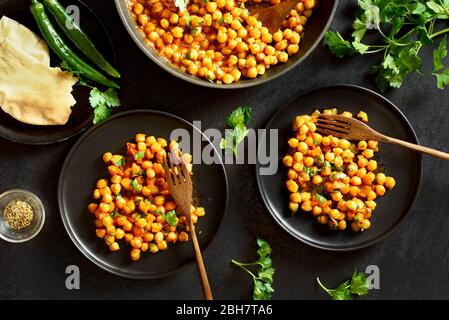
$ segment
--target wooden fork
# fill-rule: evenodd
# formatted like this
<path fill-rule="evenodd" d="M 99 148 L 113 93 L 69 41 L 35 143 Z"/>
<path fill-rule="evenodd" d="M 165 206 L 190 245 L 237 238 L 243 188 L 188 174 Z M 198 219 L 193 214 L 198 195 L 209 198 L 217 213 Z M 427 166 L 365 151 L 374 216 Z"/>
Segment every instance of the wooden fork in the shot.
<path fill-rule="evenodd" d="M 433 149 L 408 142 L 384 135 L 374 130 L 364 123 L 356 119 L 346 117 L 339 115 L 328 115 L 320 114 L 316 126 L 318 132 L 328 135 L 332 135 L 339 138 L 343 138 L 349 140 L 374 140 L 398 145 L 436 157 L 449 162 L 449 154 Z"/>
<path fill-rule="evenodd" d="M 186 217 L 195 253 L 196 260 L 199 273 L 202 284 L 203 292 L 206 300 L 213 300 L 212 294 L 208 278 L 204 264 L 201 251 L 196 234 L 194 225 L 191 219 L 190 213 L 193 189 L 190 174 L 181 156 L 180 159 L 181 165 L 174 165 L 171 158 L 170 154 L 166 156 L 169 158 L 167 164 L 167 158 L 164 158 L 164 162 L 163 164 L 170 193 L 173 198 L 180 209 L 181 213 Z"/>

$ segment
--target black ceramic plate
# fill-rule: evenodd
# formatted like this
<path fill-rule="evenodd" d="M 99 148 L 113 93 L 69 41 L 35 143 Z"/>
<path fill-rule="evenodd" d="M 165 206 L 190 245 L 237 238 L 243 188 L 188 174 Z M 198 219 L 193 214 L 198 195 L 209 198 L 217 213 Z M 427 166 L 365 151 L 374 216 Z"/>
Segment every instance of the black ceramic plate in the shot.
<path fill-rule="evenodd" d="M 124 145 L 133 139 L 136 133 L 140 132 L 169 139 L 172 131 L 176 129 L 184 129 L 190 133 L 194 132 L 200 134 L 199 130 L 183 119 L 163 112 L 147 110 L 139 110 L 117 114 L 106 121 L 92 128 L 79 139 L 67 156 L 60 175 L 58 190 L 58 199 L 61 216 L 68 234 L 81 252 L 88 258 L 103 269 L 118 275 L 131 278 L 156 278 L 166 276 L 178 271 L 192 261 L 194 257 L 194 252 L 191 243 L 179 243 L 169 246 L 168 250 L 157 254 L 143 253 L 141 259 L 137 262 L 131 262 L 129 255 L 130 248 L 124 243 L 120 243 L 122 248 L 119 252 L 111 253 L 103 241 L 95 237 L 95 228 L 93 224 L 93 217 L 86 209 L 91 200 L 91 195 L 97 179 L 108 176 L 107 168 L 102 161 L 102 154 L 107 151 L 116 152 L 123 151 Z M 206 211 L 206 216 L 200 219 L 196 228 L 200 244 L 203 249 L 210 243 L 222 220 L 227 204 L 228 191 L 227 180 L 223 163 L 217 155 L 215 164 L 194 164 L 193 171 L 194 197 Z M 203 136 L 203 147 L 211 143 Z"/>
<path fill-rule="evenodd" d="M 343 232 L 331 231 L 327 225 L 319 225 L 311 214 L 299 211 L 293 217 L 288 210 L 288 192 L 285 187 L 286 171 L 282 165 L 282 158 L 288 151 L 287 139 L 292 136 L 291 123 L 296 115 L 310 114 L 316 109 L 335 107 L 342 111 L 346 110 L 356 114 L 362 110 L 367 111 L 369 118 L 369 125 L 373 128 L 388 135 L 411 142 L 417 143 L 417 138 L 410 124 L 403 114 L 388 100 L 372 91 L 359 87 L 347 85 L 337 85 L 314 90 L 297 97 L 279 110 L 268 123 L 266 129 L 279 129 L 279 165 L 277 173 L 271 176 L 264 176 L 259 174 L 260 165 L 256 165 L 258 184 L 264 202 L 274 219 L 283 229 L 296 238 L 310 245 L 318 248 L 336 251 L 346 251 L 358 249 L 371 245 L 381 240 L 393 231 L 405 217 L 412 207 L 420 187 L 422 166 L 420 154 L 394 145 L 380 144 L 379 161 L 385 165 L 387 174 L 395 177 L 397 183 L 395 188 L 377 201 L 378 205 L 371 218 L 372 228 L 362 233 L 355 233 L 350 230 Z"/>
<path fill-rule="evenodd" d="M 72 108 L 72 113 L 69 120 L 65 125 L 59 126 L 35 126 L 21 123 L 0 109 L 0 136 L 16 142 L 28 144 L 49 144 L 65 140 L 75 135 L 90 126 L 92 122 L 92 111 L 88 99 L 89 91 L 86 87 L 74 86 L 73 94 L 77 102 Z M 94 42 L 98 47 L 110 61 L 115 61 L 115 56 L 111 40 L 106 29 L 99 19 L 85 4 L 78 0 L 62 0 L 60 1 L 64 6 L 75 5 L 80 9 L 80 25 L 89 35 Z M 29 10 L 30 0 L 4 0 L 0 2 L 0 18 L 5 15 L 21 23 L 41 37 L 41 35 L 33 18 Z M 60 60 L 52 54 L 51 57 L 51 66 L 59 66 Z M 72 49 L 75 46 L 70 45 Z"/>

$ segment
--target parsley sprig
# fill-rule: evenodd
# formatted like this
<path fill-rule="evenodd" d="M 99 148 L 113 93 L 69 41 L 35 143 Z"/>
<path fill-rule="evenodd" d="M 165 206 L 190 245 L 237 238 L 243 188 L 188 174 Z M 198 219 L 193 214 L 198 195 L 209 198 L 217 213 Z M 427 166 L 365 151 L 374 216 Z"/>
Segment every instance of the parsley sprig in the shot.
<path fill-rule="evenodd" d="M 257 239 L 257 244 L 259 248 L 257 252 L 260 258 L 256 261 L 251 263 L 245 263 L 239 262 L 235 260 L 231 260 L 232 263 L 240 267 L 252 276 L 254 284 L 253 295 L 253 300 L 270 300 L 274 290 L 272 286 L 275 269 L 272 264 L 272 260 L 270 256 L 272 251 L 270 246 L 267 241 L 260 238 Z M 257 275 L 246 267 L 255 266 L 255 265 L 259 267 L 257 271 Z"/>
<path fill-rule="evenodd" d="M 424 75 L 420 53 L 421 49 L 425 46 L 432 46 L 437 37 L 449 32 L 447 27 L 436 30 L 438 21 L 449 21 L 449 0 L 358 0 L 358 9 L 352 26 L 353 30 L 351 39 L 347 40 L 338 32 L 327 31 L 325 39 L 331 51 L 338 57 L 357 54 L 363 55 L 368 54 L 383 54 L 382 62 L 372 68 L 376 75 L 375 81 L 380 90 L 384 91 L 389 87 L 399 88 L 408 74 L 415 72 Z M 437 79 L 437 87 L 441 89 L 449 84 L 449 69 L 443 64 L 443 60 L 447 55 L 446 47 L 447 43 L 445 37 L 440 41 L 439 48 L 434 50 L 434 66 L 432 74 Z M 379 43 L 369 44 L 363 41 L 369 29 L 377 30 L 380 39 Z"/>
<path fill-rule="evenodd" d="M 220 144 L 220 148 L 225 150 L 229 149 L 233 151 L 236 158 L 237 156 L 237 147 L 244 139 L 248 133 L 247 125 L 250 120 L 252 108 L 248 107 L 239 107 L 227 116 L 226 121 L 226 125 L 233 130 L 226 131 L 225 138 L 222 138 Z"/>
<path fill-rule="evenodd" d="M 360 296 L 368 294 L 368 290 L 366 282 L 366 275 L 362 272 L 358 272 L 354 269 L 351 279 L 346 281 L 341 284 L 335 289 L 329 289 L 324 286 L 321 282 L 319 278 L 316 279 L 321 288 L 327 293 L 331 296 L 332 300 L 353 300 L 353 296 L 356 295 Z"/>

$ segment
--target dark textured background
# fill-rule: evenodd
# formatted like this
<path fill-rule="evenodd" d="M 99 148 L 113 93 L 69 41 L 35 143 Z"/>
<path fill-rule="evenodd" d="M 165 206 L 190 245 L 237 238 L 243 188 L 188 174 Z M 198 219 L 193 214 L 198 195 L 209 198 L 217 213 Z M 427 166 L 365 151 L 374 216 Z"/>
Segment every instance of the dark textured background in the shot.
<path fill-rule="evenodd" d="M 379 265 L 381 275 L 381 289 L 370 291 L 369 299 L 449 299 L 449 267 L 446 260 L 449 255 L 449 199 L 447 192 L 448 165 L 442 161 L 424 157 L 424 176 L 422 189 L 412 212 L 394 233 L 382 242 L 367 249 L 350 253 L 331 253 L 309 247 L 287 235 L 274 222 L 262 204 L 257 188 L 253 165 L 228 166 L 227 171 L 231 188 L 230 205 L 216 238 L 204 255 L 215 296 L 220 299 L 242 299 L 251 297 L 251 279 L 242 271 L 228 264 L 230 259 L 250 260 L 255 257 L 255 236 L 263 236 L 272 244 L 274 263 L 277 269 L 274 286 L 276 299 L 310 299 L 327 298 L 314 282 L 317 275 L 332 288 L 348 277 L 354 268 L 364 270 L 367 265 Z M 57 178 L 63 161 L 76 138 L 51 146 L 24 146 L 0 139 L 0 192 L 13 188 L 24 188 L 34 192 L 42 199 L 47 210 L 47 220 L 40 235 L 28 243 L 15 245 L 0 241 L 0 298 L 23 298 L 27 299 L 56 298 L 81 298 L 200 299 L 202 296 L 195 265 L 191 265 L 181 274 L 155 281 L 128 280 L 106 273 L 87 260 L 75 247 L 67 235 L 60 219 L 56 200 Z M 127 108 L 150 108 L 163 110 L 190 120 L 202 120 L 203 128 L 212 127 L 223 129 L 225 116 L 238 105 L 250 105 L 254 110 L 251 125 L 262 128 L 274 112 L 293 97 L 309 89 L 329 84 L 352 83 L 374 89 L 372 79 L 367 72 L 370 65 L 377 60 L 370 57 L 359 57 L 342 60 L 335 59 L 322 45 L 300 66 L 272 82 L 258 87 L 234 91 L 223 91 L 206 89 L 183 82 L 165 72 L 150 61 L 134 44 L 123 27 L 112 2 L 85 0 L 100 17 L 110 30 L 117 52 L 120 70 L 124 79 L 120 97 Z M 406 115 L 415 129 L 422 144 L 449 151 L 449 134 L 448 91 L 437 90 L 433 79 L 414 75 L 409 77 L 402 88 L 385 93 Z M 354 1 L 341 1 L 332 29 L 346 29 L 350 24 Z M 65 267 L 71 264 L 79 265 L 81 272 L 81 290 L 71 292 L 65 288 Z"/>

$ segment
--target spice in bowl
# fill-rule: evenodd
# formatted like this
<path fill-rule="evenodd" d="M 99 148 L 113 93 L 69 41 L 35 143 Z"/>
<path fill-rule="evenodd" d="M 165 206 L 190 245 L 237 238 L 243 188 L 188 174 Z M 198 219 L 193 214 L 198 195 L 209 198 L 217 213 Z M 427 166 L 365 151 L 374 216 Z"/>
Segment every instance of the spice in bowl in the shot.
<path fill-rule="evenodd" d="M 17 201 L 13 201 L 8 204 L 4 210 L 4 217 L 5 221 L 12 229 L 19 230 L 26 228 L 30 226 L 32 222 L 34 217 L 34 213 L 33 209 L 30 204 L 24 201 L 19 200 Z"/>

